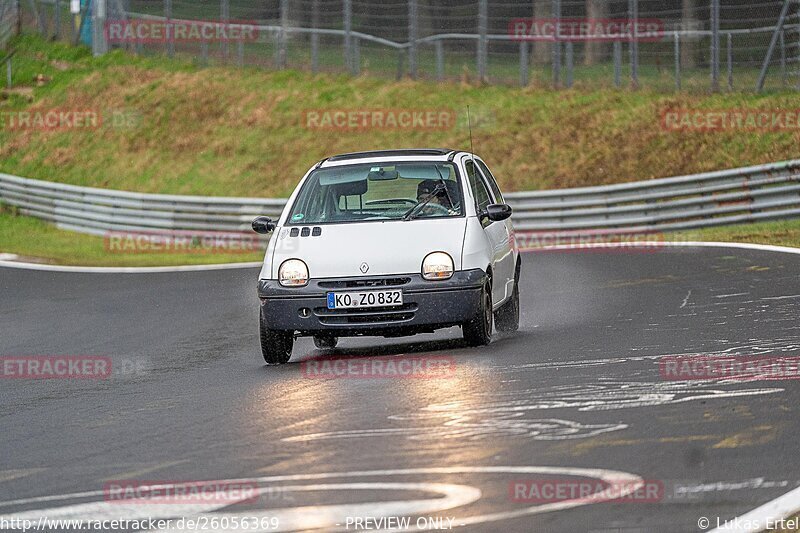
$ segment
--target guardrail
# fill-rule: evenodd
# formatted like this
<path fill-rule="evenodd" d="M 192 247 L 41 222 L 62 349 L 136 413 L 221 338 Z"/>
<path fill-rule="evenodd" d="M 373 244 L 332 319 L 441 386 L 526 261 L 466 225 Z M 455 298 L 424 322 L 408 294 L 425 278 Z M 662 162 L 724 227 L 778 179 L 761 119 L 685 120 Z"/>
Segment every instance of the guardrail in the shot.
<path fill-rule="evenodd" d="M 595 235 L 599 229 L 609 233 L 668 231 L 707 227 L 762 220 L 800 217 L 800 159 L 784 162 L 685 176 L 603 186 L 506 194 L 506 199 L 514 208 L 515 229 L 535 231 L 567 231 L 577 233 L 590 230 Z"/>
<path fill-rule="evenodd" d="M 278 216 L 285 205 L 286 199 L 270 199 L 185 196 L 137 193 L 69 185 L 0 174 L 0 202 L 18 208 L 20 213 L 53 222 L 62 228 L 80 232 L 101 235 L 114 231 L 192 230 L 201 231 L 223 231 L 238 232 L 251 231 L 251 220 L 259 215 Z"/>
<path fill-rule="evenodd" d="M 506 199 L 514 208 L 513 218 L 516 230 L 559 234 L 626 234 L 681 230 L 763 220 L 800 217 L 800 160 L 783 162 L 709 173 L 604 186 L 514 193 L 507 194 Z M 174 230 L 248 232 L 253 218 L 258 215 L 277 217 L 285 205 L 286 199 L 267 199 L 187 196 L 136 193 L 70 185 L 0 174 L 0 202 L 17 208 L 23 214 L 50 221 L 65 229 L 99 235 L 114 231 L 170 231 Z"/>

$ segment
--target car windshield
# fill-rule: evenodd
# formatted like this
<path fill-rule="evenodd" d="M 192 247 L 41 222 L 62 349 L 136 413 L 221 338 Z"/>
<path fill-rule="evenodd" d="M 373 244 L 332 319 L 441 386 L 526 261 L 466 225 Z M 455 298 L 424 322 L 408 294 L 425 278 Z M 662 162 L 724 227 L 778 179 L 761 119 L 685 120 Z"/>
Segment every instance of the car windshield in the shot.
<path fill-rule="evenodd" d="M 305 182 L 293 205 L 287 220 L 287 225 L 336 223 L 448 217 L 463 216 L 462 192 L 456 168 L 452 163 L 432 162 L 403 163 L 355 164 L 314 170 Z"/>

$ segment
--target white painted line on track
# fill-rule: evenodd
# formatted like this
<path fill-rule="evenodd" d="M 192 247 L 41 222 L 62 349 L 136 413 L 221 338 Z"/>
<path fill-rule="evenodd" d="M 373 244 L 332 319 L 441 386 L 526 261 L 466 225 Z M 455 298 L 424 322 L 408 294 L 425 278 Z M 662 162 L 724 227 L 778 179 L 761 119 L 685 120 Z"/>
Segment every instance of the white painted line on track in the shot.
<path fill-rule="evenodd" d="M 323 480 L 338 478 L 468 474 L 527 474 L 583 477 L 597 479 L 611 486 L 586 498 L 579 498 L 535 505 L 504 511 L 455 518 L 457 525 L 471 525 L 512 519 L 599 503 L 623 497 L 633 493 L 644 485 L 644 480 L 636 475 L 620 471 L 592 468 L 536 466 L 452 466 L 440 467 L 281 475 L 218 481 L 229 484 L 238 483 L 277 483 L 281 482 Z M 324 519 L 315 521 L 312 525 L 330 530 L 345 530 L 336 524 L 344 519 L 343 512 L 368 512 L 372 516 L 425 512 L 437 507 L 441 510 L 463 507 L 481 498 L 481 490 L 472 486 L 425 482 L 409 483 L 378 482 L 362 483 L 360 488 L 353 483 L 330 485 L 326 488 L 403 490 L 408 489 L 438 493 L 443 497 L 430 500 L 401 500 L 386 502 L 356 502 L 349 504 L 322 505 L 264 510 L 264 516 L 282 516 L 284 520 L 276 531 L 306 529 L 309 517 L 314 514 Z M 172 505 L 167 512 L 163 504 L 133 506 L 105 501 L 90 501 L 65 506 L 34 509 L 0 516 L 0 519 L 21 518 L 34 519 L 45 516 L 51 519 L 107 519 L 159 514 L 180 515 L 182 511 L 195 516 L 220 510 L 228 506 L 228 502 L 197 508 L 178 509 Z M 0 508 L 39 503 L 102 497 L 105 491 L 96 490 L 87 492 L 20 499 L 0 503 Z M 288 487 L 293 491 L 325 489 L 325 485 Z M 226 516 L 224 512 L 214 514 L 219 517 Z M 277 490 L 281 486 L 269 485 Z M 251 515 L 257 511 L 247 511 Z"/>
<path fill-rule="evenodd" d="M 365 491 L 364 497 L 371 499 L 376 491 L 412 491 L 434 493 L 439 497 L 410 500 L 388 500 L 292 507 L 272 508 L 257 514 L 261 518 L 268 518 L 275 521 L 275 526 L 262 529 L 261 531 L 302 531 L 320 529 L 331 531 L 347 531 L 353 527 L 341 527 L 348 517 L 387 517 L 436 514 L 446 510 L 468 505 L 480 499 L 482 492 L 477 488 L 465 485 L 437 483 L 402 483 L 370 482 L 364 483 L 317 484 L 308 485 L 282 486 L 281 492 L 314 491 Z M 211 523 L 214 516 L 221 522 L 224 516 L 230 518 L 229 523 L 234 523 L 236 518 L 245 519 L 255 513 L 251 511 L 199 514 L 197 518 L 207 517 Z M 147 533 L 183 533 L 186 527 L 171 527 L 163 529 L 152 530 Z M 233 530 L 246 531 L 246 527 Z M 426 528 L 416 527 L 416 532 Z"/>
<path fill-rule="evenodd" d="M 689 299 L 691 296 L 692 290 L 690 289 L 682 302 L 680 306 L 681 309 L 685 308 L 688 303 Z"/>
<path fill-rule="evenodd" d="M 799 487 L 741 516 L 729 520 L 725 523 L 720 523 L 718 528 L 712 529 L 710 533 L 733 532 L 745 533 L 750 532 L 754 533 L 766 530 L 769 522 L 777 526 L 780 521 L 789 517 L 800 509 L 800 487 Z"/>
<path fill-rule="evenodd" d="M 598 243 L 585 243 L 561 245 L 545 246 L 534 248 L 520 248 L 520 252 L 525 252 L 570 250 L 594 248 L 647 248 L 670 247 L 698 247 L 721 248 L 733 248 L 775 252 L 781 253 L 800 254 L 800 248 L 781 246 L 746 243 L 691 241 L 639 241 L 630 243 L 620 242 Z"/>
<path fill-rule="evenodd" d="M 203 271 L 256 268 L 262 266 L 263 262 L 250 262 L 204 265 L 171 266 L 151 267 L 91 267 L 56 265 L 30 263 L 0 260 L 0 267 L 42 271 L 61 272 L 84 273 L 150 273 L 173 272 Z"/>
<path fill-rule="evenodd" d="M 8 259 L 14 254 L 0 254 L 0 267 L 45 271 L 60 272 L 89 273 L 150 273 L 240 269 L 256 268 L 262 266 L 263 262 L 251 262 L 220 264 L 152 267 L 98 267 L 55 265 L 19 262 Z M 671 242 L 654 241 L 645 242 L 621 243 L 617 242 L 605 243 L 593 243 L 549 246 L 529 249 L 520 248 L 521 252 L 570 250 L 590 248 L 625 248 L 680 247 L 708 247 L 744 249 L 782 253 L 800 254 L 800 248 L 744 243 L 706 242 L 701 241 Z"/>

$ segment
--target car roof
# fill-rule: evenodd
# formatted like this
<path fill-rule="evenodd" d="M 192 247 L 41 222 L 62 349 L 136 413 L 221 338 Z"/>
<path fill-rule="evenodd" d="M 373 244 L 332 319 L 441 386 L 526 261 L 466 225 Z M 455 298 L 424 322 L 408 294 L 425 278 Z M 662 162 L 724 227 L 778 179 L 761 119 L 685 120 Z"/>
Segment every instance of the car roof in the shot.
<path fill-rule="evenodd" d="M 317 164 L 317 168 L 323 168 L 351 164 L 376 163 L 390 161 L 445 161 L 452 160 L 459 151 L 450 149 L 430 148 L 425 148 L 421 149 L 408 149 L 382 150 L 348 153 L 336 155 L 325 159 L 321 161 Z"/>

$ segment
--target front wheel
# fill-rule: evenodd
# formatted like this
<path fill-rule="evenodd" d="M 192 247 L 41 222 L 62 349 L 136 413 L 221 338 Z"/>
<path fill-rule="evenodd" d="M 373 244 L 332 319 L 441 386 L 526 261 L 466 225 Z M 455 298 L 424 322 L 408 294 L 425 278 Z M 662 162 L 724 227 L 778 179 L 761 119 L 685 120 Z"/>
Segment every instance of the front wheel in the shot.
<path fill-rule="evenodd" d="M 260 338 L 262 354 L 266 363 L 270 365 L 286 364 L 290 359 L 294 341 L 294 335 L 292 331 L 274 330 L 269 329 L 264 313 L 263 307 L 260 313 Z"/>
<path fill-rule="evenodd" d="M 482 288 L 480 296 L 480 303 L 478 311 L 472 319 L 462 325 L 463 336 L 469 346 L 484 346 L 489 344 L 491 340 L 493 324 L 492 299 L 491 281 L 488 279 Z"/>

